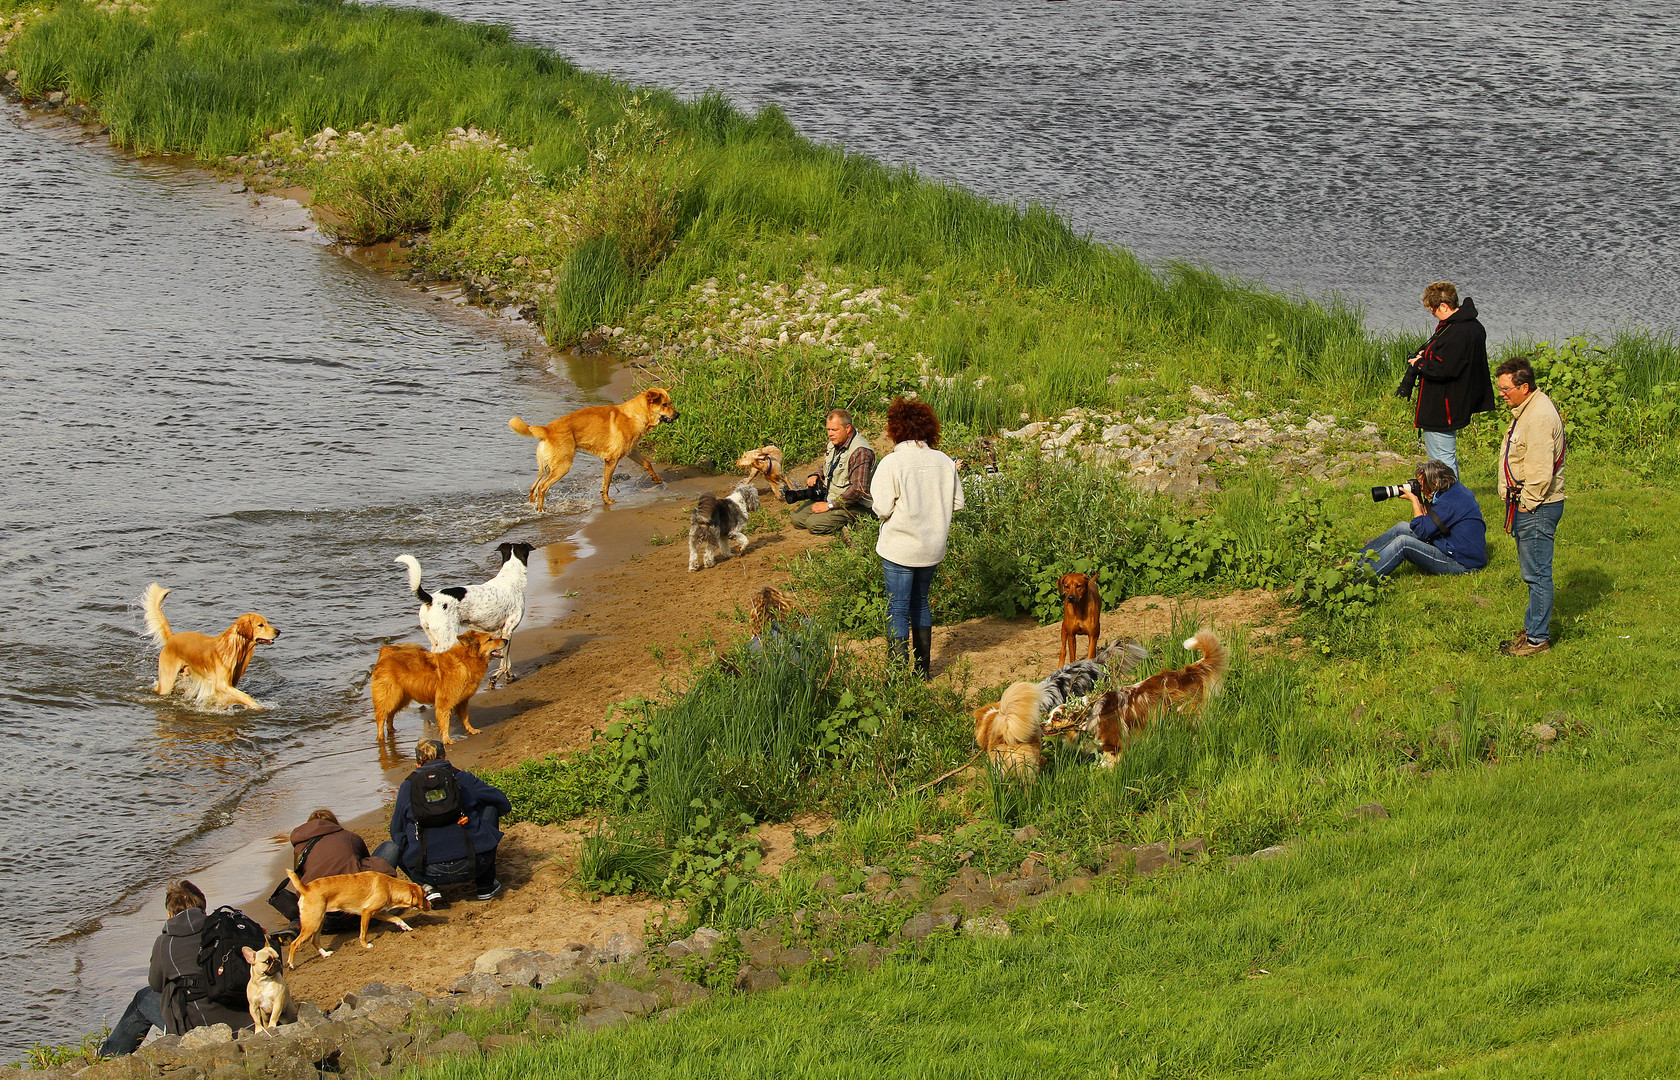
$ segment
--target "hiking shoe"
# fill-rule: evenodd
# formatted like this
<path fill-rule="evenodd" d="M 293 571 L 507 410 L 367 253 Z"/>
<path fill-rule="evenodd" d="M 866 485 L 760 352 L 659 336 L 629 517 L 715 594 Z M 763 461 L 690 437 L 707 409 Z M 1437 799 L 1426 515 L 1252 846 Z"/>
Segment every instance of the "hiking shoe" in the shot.
<path fill-rule="evenodd" d="M 1500 652 L 1506 655 L 1515 656 L 1524 656 L 1549 651 L 1551 647 L 1549 640 L 1533 641 L 1524 634 L 1514 639 L 1500 643 Z"/>
<path fill-rule="evenodd" d="M 488 901 L 499 895 L 503 890 L 504 886 L 499 881 L 495 881 L 487 891 L 482 891 L 478 893 L 477 898 L 480 901 Z"/>
<path fill-rule="evenodd" d="M 427 884 L 424 888 L 424 893 L 428 903 L 435 905 L 439 903 L 443 900 L 443 896 L 439 890 Z"/>

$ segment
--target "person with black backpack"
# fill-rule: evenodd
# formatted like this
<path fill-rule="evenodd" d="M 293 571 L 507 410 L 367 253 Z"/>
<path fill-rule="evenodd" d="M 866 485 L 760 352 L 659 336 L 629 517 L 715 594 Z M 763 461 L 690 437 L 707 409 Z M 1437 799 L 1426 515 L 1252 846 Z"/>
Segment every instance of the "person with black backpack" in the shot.
<path fill-rule="evenodd" d="M 426 887 L 433 903 L 442 897 L 434 890 L 445 885 L 473 882 L 479 900 L 491 900 L 503 890 L 496 874 L 496 851 L 503 834 L 498 828 L 500 816 L 512 812 L 511 803 L 502 791 L 446 761 L 444 744 L 434 739 L 422 739 L 416 746 L 417 769 L 399 786 L 390 827 L 391 840 L 379 845 L 373 855 L 401 867 L 411 880 Z"/>
<path fill-rule="evenodd" d="M 101 1056 L 127 1055 L 137 1050 L 152 1027 L 159 1027 L 169 1034 L 183 1034 L 195 1028 L 224 1023 L 236 1029 L 253 1027 L 244 992 L 250 973 L 240 949 L 246 945 L 260 950 L 267 938 L 261 926 L 234 908 L 224 907 L 208 915 L 204 893 L 187 880 L 169 886 L 165 901 L 166 923 L 153 948 L 148 974 L 148 986 L 137 993 L 100 1048 Z"/>

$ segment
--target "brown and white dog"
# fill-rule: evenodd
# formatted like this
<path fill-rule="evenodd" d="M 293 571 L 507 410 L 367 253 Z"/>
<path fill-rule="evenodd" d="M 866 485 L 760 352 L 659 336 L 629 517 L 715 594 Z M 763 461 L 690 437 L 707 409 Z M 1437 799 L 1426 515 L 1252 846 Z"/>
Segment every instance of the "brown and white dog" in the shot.
<path fill-rule="evenodd" d="M 1080 573 L 1067 573 L 1058 580 L 1057 592 L 1064 604 L 1063 618 L 1061 626 L 1061 654 L 1058 663 L 1064 665 L 1077 658 L 1078 636 L 1082 634 L 1088 637 L 1088 659 L 1095 657 L 1100 630 L 1102 601 L 1097 576 Z"/>
<path fill-rule="evenodd" d="M 295 969 L 295 953 L 305 941 L 313 939 L 322 958 L 332 956 L 331 951 L 321 947 L 319 937 L 321 925 L 327 911 L 358 913 L 361 919 L 359 940 L 364 949 L 372 949 L 367 937 L 370 920 L 376 918 L 393 924 L 406 933 L 414 929 L 400 918 L 382 913 L 387 909 L 406 907 L 430 912 L 431 906 L 422 886 L 376 872 L 365 872 L 319 878 L 305 885 L 294 871 L 288 870 L 287 875 L 299 898 L 299 933 L 288 948 L 287 966 Z"/>
<path fill-rule="evenodd" d="M 264 706 L 237 687 L 257 644 L 275 641 L 281 632 L 264 617 L 252 611 L 239 616 L 232 625 L 215 637 L 191 631 L 174 632 L 162 611 L 162 602 L 172 591 L 154 582 L 147 587 L 142 604 L 147 631 L 159 648 L 157 694 L 169 696 L 180 673 L 186 671 L 190 691 L 198 704 L 240 705 L 256 711 Z"/>
<path fill-rule="evenodd" d="M 246 991 L 249 1013 L 257 1030 L 262 1031 L 279 1026 L 283 1016 L 290 1010 L 291 1000 L 278 952 L 272 945 L 266 945 L 259 951 L 244 946 L 241 953 L 251 969 Z"/>
<path fill-rule="evenodd" d="M 737 467 L 745 471 L 749 478 L 763 477 L 772 485 L 782 485 L 785 480 L 782 470 L 783 455 L 781 450 L 773 445 L 768 445 L 745 453 L 737 460 Z"/>
<path fill-rule="evenodd" d="M 1130 672 L 1147 657 L 1142 646 L 1116 641 L 1093 656 L 1066 664 L 1038 683 L 1018 682 L 1007 687 L 998 702 L 975 710 L 975 739 L 995 765 L 1004 770 L 1037 769 L 1042 763 L 1042 717 L 1070 700 L 1088 693 L 1106 676 Z"/>
<path fill-rule="evenodd" d="M 614 504 L 607 491 L 618 461 L 627 456 L 645 469 L 656 484 L 665 482 L 636 449 L 639 440 L 660 423 L 673 422 L 680 417 L 667 390 L 655 386 L 623 403 L 582 408 L 542 426 L 529 425 L 517 416 L 510 419 L 509 428 L 516 433 L 537 438 L 538 477 L 527 496 L 542 513 L 547 490 L 569 472 L 578 448 L 603 459 L 605 463 L 601 494 L 604 505 Z"/>
<path fill-rule="evenodd" d="M 1080 727 L 1083 732 L 1096 738 L 1102 755 L 1101 766 L 1114 766 L 1124 745 L 1146 728 L 1154 715 L 1165 708 L 1175 708 L 1183 712 L 1197 711 L 1220 690 L 1228 661 L 1227 651 L 1211 629 L 1205 628 L 1183 643 L 1185 648 L 1200 651 L 1201 658 L 1179 669 L 1169 670 L 1122 688 L 1108 691 L 1091 703 Z"/>
<path fill-rule="evenodd" d="M 457 713 L 467 734 L 479 734 L 479 730 L 470 724 L 468 704 L 484 678 L 492 656 L 505 645 L 505 640 L 481 631 L 465 631 L 452 648 L 436 654 L 417 644 L 406 643 L 382 646 L 371 675 L 370 688 L 378 735 L 381 739 L 394 736 L 394 714 L 415 700 L 433 705 L 442 741 L 450 744 L 451 716 Z"/>

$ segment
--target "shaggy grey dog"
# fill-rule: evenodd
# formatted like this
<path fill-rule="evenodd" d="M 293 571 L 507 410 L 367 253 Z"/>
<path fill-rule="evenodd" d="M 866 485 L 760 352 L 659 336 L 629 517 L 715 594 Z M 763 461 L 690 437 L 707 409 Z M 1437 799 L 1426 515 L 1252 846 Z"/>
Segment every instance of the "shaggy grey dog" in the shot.
<path fill-rule="evenodd" d="M 721 498 L 710 494 L 702 495 L 691 516 L 689 534 L 689 571 L 713 567 L 718 560 L 729 558 L 737 541 L 740 546 L 739 554 L 744 554 L 750 541 L 744 531 L 748 515 L 760 507 L 759 494 L 751 477 L 741 481 L 729 495 Z"/>

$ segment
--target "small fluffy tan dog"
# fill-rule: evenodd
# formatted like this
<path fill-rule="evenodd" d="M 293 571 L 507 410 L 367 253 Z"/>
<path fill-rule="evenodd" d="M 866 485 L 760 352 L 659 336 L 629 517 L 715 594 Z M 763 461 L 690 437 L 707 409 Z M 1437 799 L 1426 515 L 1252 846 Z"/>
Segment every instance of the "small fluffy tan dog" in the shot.
<path fill-rule="evenodd" d="M 1032 773 L 1042 766 L 1042 731 L 1039 720 L 1039 684 L 1018 682 L 1007 687 L 999 701 L 976 709 L 975 740 L 997 768 L 1005 772 Z"/>
<path fill-rule="evenodd" d="M 783 455 L 781 450 L 773 445 L 766 446 L 744 453 L 737 462 L 737 467 L 741 469 L 751 478 L 762 476 L 773 485 L 781 485 L 785 479 L 782 470 Z"/>
<path fill-rule="evenodd" d="M 154 582 L 148 586 L 142 602 L 147 631 L 160 650 L 156 694 L 169 696 L 181 671 L 186 671 L 189 689 L 197 704 L 240 705 L 251 710 L 262 710 L 262 705 L 237 687 L 257 644 L 275 641 L 281 632 L 261 615 L 251 611 L 238 617 L 231 626 L 215 637 L 195 632 L 173 632 L 162 610 L 161 604 L 171 591 Z"/>
<path fill-rule="evenodd" d="M 333 911 L 359 914 L 361 919 L 359 941 L 364 949 L 371 949 L 367 934 L 371 918 L 391 923 L 406 933 L 414 929 L 400 918 L 382 913 L 387 909 L 406 907 L 429 912 L 431 907 L 422 887 L 381 873 L 369 872 L 323 877 L 304 885 L 294 870 L 288 870 L 287 875 L 299 898 L 299 933 L 289 946 L 287 966 L 295 969 L 295 953 L 305 941 L 313 939 L 322 958 L 330 957 L 333 953 L 320 945 L 320 928 L 326 912 Z"/>
<path fill-rule="evenodd" d="M 379 738 L 394 736 L 394 715 L 413 701 L 428 703 L 434 707 L 442 741 L 449 745 L 452 716 L 457 713 L 467 734 L 479 734 L 479 730 L 470 724 L 468 704 L 486 675 L 491 657 L 505 644 L 505 640 L 481 631 L 462 632 L 455 646 L 441 653 L 432 653 L 424 646 L 408 643 L 382 646 L 371 676 L 370 689 Z"/>
<path fill-rule="evenodd" d="M 251 969 L 247 989 L 248 1010 L 257 1031 L 262 1031 L 279 1026 L 283 1015 L 289 1010 L 291 1002 L 289 991 L 283 977 L 283 970 L 277 950 L 269 944 L 259 951 L 244 947 L 241 952 Z"/>
<path fill-rule="evenodd" d="M 605 463 L 601 494 L 604 505 L 614 504 L 607 491 L 618 461 L 627 456 L 645 469 L 656 484 L 665 482 L 635 448 L 640 439 L 660 423 L 673 422 L 680 418 L 666 389 L 654 387 L 621 404 L 582 408 L 542 426 L 530 425 L 517 416 L 510 419 L 509 426 L 514 433 L 538 438 L 537 457 L 540 472 L 527 497 L 543 513 L 546 491 L 569 472 L 578 448 L 603 459 Z"/>

